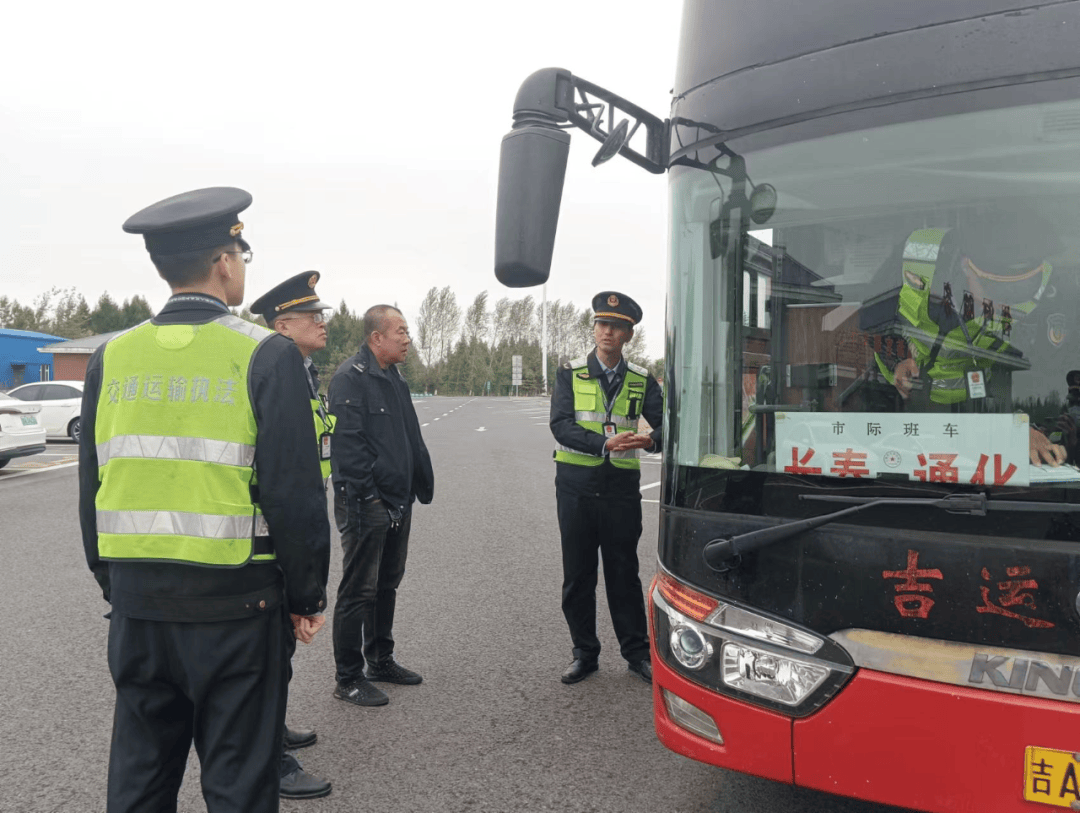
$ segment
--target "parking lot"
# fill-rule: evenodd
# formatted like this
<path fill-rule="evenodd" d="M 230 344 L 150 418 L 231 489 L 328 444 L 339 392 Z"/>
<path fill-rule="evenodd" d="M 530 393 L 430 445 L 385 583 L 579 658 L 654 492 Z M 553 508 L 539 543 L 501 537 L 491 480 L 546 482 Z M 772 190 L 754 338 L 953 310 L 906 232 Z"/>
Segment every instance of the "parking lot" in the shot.
<path fill-rule="evenodd" d="M 35 455 L 13 458 L 4 468 L 0 468 L 0 481 L 30 474 L 41 470 L 75 466 L 78 460 L 78 448 L 75 442 L 70 440 L 49 440 L 46 445 L 46 451 Z"/>

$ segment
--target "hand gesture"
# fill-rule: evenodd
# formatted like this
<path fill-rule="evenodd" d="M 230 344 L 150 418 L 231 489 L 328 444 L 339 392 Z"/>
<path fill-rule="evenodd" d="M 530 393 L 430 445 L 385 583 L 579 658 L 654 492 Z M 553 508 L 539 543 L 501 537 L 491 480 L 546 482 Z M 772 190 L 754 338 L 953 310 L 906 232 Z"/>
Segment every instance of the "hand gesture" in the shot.
<path fill-rule="evenodd" d="M 1032 427 L 1029 431 L 1030 442 L 1029 447 L 1029 458 L 1031 463 L 1040 467 L 1044 462 L 1049 463 L 1051 467 L 1059 467 L 1066 459 L 1067 455 L 1064 447 L 1053 443 L 1040 431 Z"/>
<path fill-rule="evenodd" d="M 652 440 L 649 435 L 630 432 L 623 432 L 607 439 L 605 446 L 606 450 L 615 452 L 628 451 L 634 449 L 640 449 L 651 448 L 652 444 Z"/>
<path fill-rule="evenodd" d="M 906 400 L 910 395 L 913 381 L 919 378 L 919 368 L 914 359 L 909 357 L 900 362 L 893 371 L 894 375 L 894 385 L 901 397 Z"/>
<path fill-rule="evenodd" d="M 294 614 L 290 614 L 297 640 L 305 644 L 309 644 L 317 633 L 325 623 L 326 619 L 325 615 L 303 616 Z"/>

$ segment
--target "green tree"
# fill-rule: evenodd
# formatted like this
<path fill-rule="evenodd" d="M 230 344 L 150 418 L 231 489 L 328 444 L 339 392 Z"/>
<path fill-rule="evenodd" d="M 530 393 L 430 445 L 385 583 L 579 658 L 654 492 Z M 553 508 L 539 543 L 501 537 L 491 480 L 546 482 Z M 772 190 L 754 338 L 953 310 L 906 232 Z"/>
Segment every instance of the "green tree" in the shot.
<path fill-rule="evenodd" d="M 323 389 L 327 387 L 331 378 L 341 364 L 356 353 L 364 340 L 362 314 L 351 311 L 343 299 L 338 308 L 327 314 L 327 345 L 312 355 L 312 360 L 320 371 Z"/>
<path fill-rule="evenodd" d="M 125 300 L 120 310 L 122 329 L 130 328 L 143 322 L 149 319 L 153 316 L 153 312 L 147 300 L 140 295 L 136 295 L 130 300 Z"/>
<path fill-rule="evenodd" d="M 96 306 L 91 313 L 89 323 L 91 332 L 95 335 L 120 330 L 124 328 L 122 311 L 108 293 L 104 292 L 99 299 Z"/>

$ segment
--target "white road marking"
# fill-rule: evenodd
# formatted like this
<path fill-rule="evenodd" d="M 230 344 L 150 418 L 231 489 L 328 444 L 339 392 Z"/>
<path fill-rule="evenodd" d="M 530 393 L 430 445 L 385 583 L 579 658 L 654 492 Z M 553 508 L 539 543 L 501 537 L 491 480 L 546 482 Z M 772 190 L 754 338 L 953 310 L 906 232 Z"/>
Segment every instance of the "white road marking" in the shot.
<path fill-rule="evenodd" d="M 660 500 L 653 500 L 643 499 L 642 502 L 645 503 L 659 504 Z"/>
<path fill-rule="evenodd" d="M 476 431 L 481 432 L 486 431 L 486 428 L 482 426 L 475 430 Z"/>
<path fill-rule="evenodd" d="M 429 426 L 429 423 L 424 423 L 420 426 L 424 427 Z"/>
<path fill-rule="evenodd" d="M 643 491 L 646 489 L 650 489 L 661 485 L 660 481 L 653 483 L 641 486 L 639 490 Z"/>
<path fill-rule="evenodd" d="M 0 482 L 2 482 L 24 476 L 40 473 L 46 471 L 54 471 L 58 469 L 73 467 L 78 465 L 77 461 L 73 462 L 54 465 L 45 466 L 28 470 L 20 471 L 13 471 L 7 474 L 0 473 Z"/>

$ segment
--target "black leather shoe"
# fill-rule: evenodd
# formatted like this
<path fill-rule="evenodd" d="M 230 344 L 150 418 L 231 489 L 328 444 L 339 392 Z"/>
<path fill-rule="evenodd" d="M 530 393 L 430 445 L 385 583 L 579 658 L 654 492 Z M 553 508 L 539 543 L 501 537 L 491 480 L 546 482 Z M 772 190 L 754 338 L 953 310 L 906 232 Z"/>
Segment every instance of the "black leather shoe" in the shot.
<path fill-rule="evenodd" d="M 628 669 L 637 674 L 644 682 L 652 684 L 652 674 L 651 663 L 649 659 L 642 660 L 628 663 Z"/>
<path fill-rule="evenodd" d="M 389 696 L 376 686 L 366 679 L 361 679 L 346 686 L 338 685 L 334 691 L 334 697 L 361 706 L 381 706 L 389 703 Z"/>
<path fill-rule="evenodd" d="M 317 735 L 315 731 L 310 729 L 301 729 L 293 730 L 286 725 L 284 736 L 284 746 L 285 750 L 295 750 L 313 745 L 317 740 Z"/>
<path fill-rule="evenodd" d="M 368 680 L 373 681 L 387 682 L 402 685 L 419 685 L 422 681 L 422 675 L 407 669 L 391 658 L 375 667 L 368 666 L 365 673 Z"/>
<path fill-rule="evenodd" d="M 576 683 L 584 679 L 590 674 L 598 670 L 598 662 L 595 660 L 589 660 L 578 658 L 577 657 L 563 673 L 561 677 L 561 681 L 566 684 L 571 684 Z"/>
<path fill-rule="evenodd" d="M 328 781 L 319 779 L 306 773 L 301 767 L 297 767 L 295 770 L 280 779 L 280 797 L 284 799 L 311 799 L 327 796 L 332 791 L 332 784 Z"/>

